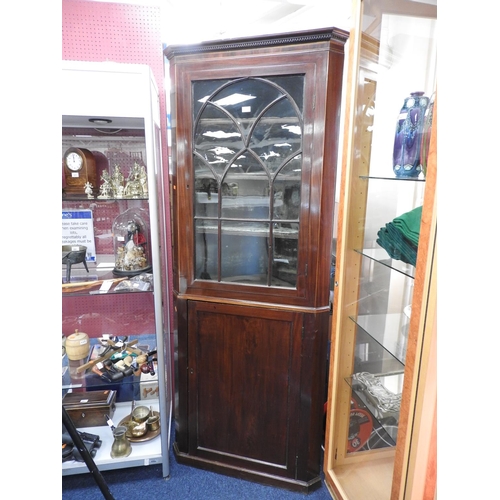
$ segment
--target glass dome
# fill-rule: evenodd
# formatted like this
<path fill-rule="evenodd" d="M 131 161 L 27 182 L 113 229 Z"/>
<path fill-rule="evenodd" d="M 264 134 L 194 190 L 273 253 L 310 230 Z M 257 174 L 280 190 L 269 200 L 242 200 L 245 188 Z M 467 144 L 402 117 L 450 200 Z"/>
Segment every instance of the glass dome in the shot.
<path fill-rule="evenodd" d="M 151 261 L 150 238 L 149 224 L 145 221 L 149 220 L 148 214 L 146 210 L 141 208 L 133 207 L 120 214 L 113 222 L 113 240 L 115 263 L 113 274 L 120 276 L 133 276 L 152 270 Z"/>

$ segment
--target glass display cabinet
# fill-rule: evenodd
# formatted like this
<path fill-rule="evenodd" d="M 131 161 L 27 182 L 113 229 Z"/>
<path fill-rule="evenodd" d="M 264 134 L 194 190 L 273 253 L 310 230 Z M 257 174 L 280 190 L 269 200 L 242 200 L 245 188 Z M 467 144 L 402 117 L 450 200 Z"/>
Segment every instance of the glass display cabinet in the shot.
<path fill-rule="evenodd" d="M 177 327 L 176 439 L 173 448 L 180 462 L 243 478 L 305 492 L 320 486 L 330 293 L 330 274 L 334 199 L 345 31 L 333 29 L 168 47 L 165 52 L 171 70 L 172 178 L 174 224 L 174 293 Z"/>
<path fill-rule="evenodd" d="M 354 0 L 347 72 L 346 110 L 336 263 L 324 470 L 327 484 L 334 498 L 346 500 L 388 500 L 422 498 L 415 491 L 435 481 L 431 468 L 422 473 L 423 464 L 428 464 L 432 440 L 422 441 L 435 424 L 435 389 L 434 345 L 436 216 L 435 212 L 436 162 L 436 2 L 365 0 Z M 415 451 L 426 446 L 427 458 L 418 463 Z"/>
<path fill-rule="evenodd" d="M 162 260 L 158 208 L 159 186 L 157 177 L 161 164 L 159 101 L 158 91 L 150 67 L 142 65 L 64 61 L 62 73 L 62 222 L 63 257 L 62 274 L 62 403 L 78 432 L 87 437 L 84 441 L 100 470 L 155 464 L 162 464 L 163 477 L 170 476 L 169 447 L 172 410 L 169 342 L 165 340 L 168 310 L 163 304 L 163 295 L 168 292 Z M 63 475 L 89 472 L 87 466 L 74 450 L 63 429 Z M 160 419 L 160 426 L 146 426 L 146 432 L 133 431 L 131 414 L 134 407 L 143 406 Z M 111 425 L 127 427 L 128 455 L 120 455 L 112 448 L 115 438 Z"/>

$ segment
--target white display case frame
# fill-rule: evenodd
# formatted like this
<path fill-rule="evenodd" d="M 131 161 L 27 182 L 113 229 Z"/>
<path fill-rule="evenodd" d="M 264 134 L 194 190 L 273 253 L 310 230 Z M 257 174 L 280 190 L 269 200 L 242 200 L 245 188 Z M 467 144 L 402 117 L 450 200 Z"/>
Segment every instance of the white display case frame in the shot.
<path fill-rule="evenodd" d="M 165 271 L 166 263 L 162 262 L 160 221 L 159 210 L 159 180 L 162 166 L 159 91 L 151 69 L 148 65 L 106 62 L 62 61 L 61 103 L 64 126 L 80 126 L 83 117 L 113 117 L 113 129 L 121 126 L 144 129 L 148 176 L 148 196 L 151 256 L 153 270 L 154 310 L 158 371 L 159 399 L 146 401 L 160 414 L 161 436 L 149 442 L 133 443 L 134 453 L 125 459 L 111 459 L 109 453 L 112 442 L 111 430 L 107 426 L 78 429 L 87 432 L 99 434 L 103 442 L 94 459 L 97 467 L 104 470 L 162 463 L 162 476 L 167 479 L 170 475 L 169 453 L 172 415 L 172 389 L 169 332 L 164 329 L 169 324 L 168 297 L 168 281 Z M 67 475 L 88 472 L 84 462 L 62 462 L 62 474 Z M 125 416 L 130 403 L 117 403 L 113 421 L 115 425 Z"/>

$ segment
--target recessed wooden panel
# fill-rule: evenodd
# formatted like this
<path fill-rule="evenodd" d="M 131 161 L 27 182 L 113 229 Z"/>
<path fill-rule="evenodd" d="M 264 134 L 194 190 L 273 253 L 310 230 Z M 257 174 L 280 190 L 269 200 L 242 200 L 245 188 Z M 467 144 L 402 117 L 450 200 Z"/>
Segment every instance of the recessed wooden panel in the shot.
<path fill-rule="evenodd" d="M 294 323 L 295 315 L 281 313 L 281 318 L 268 316 L 279 316 L 265 311 L 249 316 L 249 310 L 207 307 L 199 304 L 190 308 L 190 326 L 194 329 L 195 359 L 190 358 L 190 367 L 195 373 L 197 420 L 196 446 L 198 450 L 206 450 L 214 453 L 227 454 L 247 460 L 256 460 L 283 467 L 288 466 L 287 447 L 290 431 L 291 409 L 290 392 L 297 382 L 293 367 L 298 364 L 297 349 L 293 347 L 297 340 L 297 327 Z"/>

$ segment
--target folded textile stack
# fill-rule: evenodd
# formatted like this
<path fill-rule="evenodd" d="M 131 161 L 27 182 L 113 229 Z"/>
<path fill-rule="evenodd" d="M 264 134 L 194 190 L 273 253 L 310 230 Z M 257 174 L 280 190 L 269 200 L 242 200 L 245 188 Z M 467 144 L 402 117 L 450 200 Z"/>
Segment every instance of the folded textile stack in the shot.
<path fill-rule="evenodd" d="M 378 231 L 376 242 L 387 251 L 391 258 L 396 259 L 415 266 L 418 247 L 422 207 L 418 207 L 410 211 L 397 217 Z"/>

